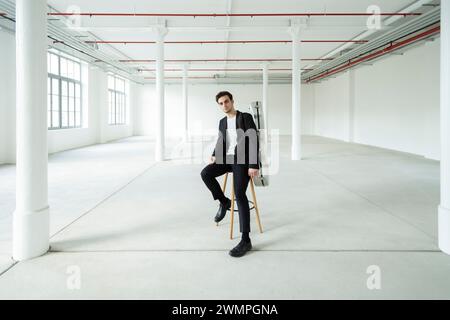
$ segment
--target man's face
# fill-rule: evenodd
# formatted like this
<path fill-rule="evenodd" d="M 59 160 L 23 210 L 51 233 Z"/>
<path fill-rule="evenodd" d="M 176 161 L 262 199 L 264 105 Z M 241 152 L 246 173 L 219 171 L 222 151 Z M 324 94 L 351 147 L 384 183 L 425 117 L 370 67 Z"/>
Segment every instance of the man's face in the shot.
<path fill-rule="evenodd" d="M 234 102 L 227 96 L 229 95 L 224 95 L 226 96 L 223 96 L 218 99 L 218 103 L 219 105 L 225 113 L 228 113 L 234 109 Z"/>

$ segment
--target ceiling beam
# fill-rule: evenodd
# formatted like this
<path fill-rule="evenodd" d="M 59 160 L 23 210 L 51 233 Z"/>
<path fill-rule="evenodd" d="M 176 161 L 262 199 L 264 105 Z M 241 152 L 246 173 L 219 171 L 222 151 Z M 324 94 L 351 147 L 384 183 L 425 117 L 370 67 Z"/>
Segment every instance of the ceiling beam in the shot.
<path fill-rule="evenodd" d="M 115 13 L 111 12 L 107 13 L 95 12 L 82 12 L 78 13 L 72 12 L 49 12 L 48 16 L 86 16 L 91 18 L 94 17 L 169 17 L 190 17 L 194 18 L 199 17 L 208 17 L 212 18 L 225 17 L 248 17 L 252 18 L 257 17 L 366 17 L 373 16 L 373 13 L 361 12 L 314 12 L 292 13 L 135 13 L 119 12 Z M 384 12 L 377 14 L 381 16 L 401 16 L 399 17 L 417 16 L 421 15 L 420 13 L 402 12 Z"/>

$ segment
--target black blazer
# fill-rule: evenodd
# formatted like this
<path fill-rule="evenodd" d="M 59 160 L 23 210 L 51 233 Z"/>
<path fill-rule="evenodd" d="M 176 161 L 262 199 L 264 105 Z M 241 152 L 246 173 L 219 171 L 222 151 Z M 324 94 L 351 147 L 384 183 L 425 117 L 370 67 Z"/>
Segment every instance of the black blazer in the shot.
<path fill-rule="evenodd" d="M 237 141 L 237 145 L 235 148 L 235 154 L 234 163 L 240 163 L 250 166 L 249 168 L 259 169 L 260 165 L 259 138 L 259 133 L 254 122 L 253 117 L 251 114 L 244 112 L 237 111 L 236 118 Z M 219 136 L 217 140 L 215 148 L 211 156 L 216 156 L 216 163 L 221 164 L 225 163 L 224 158 L 226 154 L 226 143 L 227 137 L 226 133 L 227 127 L 227 115 L 219 121 Z M 245 150 L 245 160 L 244 164 L 242 161 L 243 159 L 237 159 L 238 150 Z"/>

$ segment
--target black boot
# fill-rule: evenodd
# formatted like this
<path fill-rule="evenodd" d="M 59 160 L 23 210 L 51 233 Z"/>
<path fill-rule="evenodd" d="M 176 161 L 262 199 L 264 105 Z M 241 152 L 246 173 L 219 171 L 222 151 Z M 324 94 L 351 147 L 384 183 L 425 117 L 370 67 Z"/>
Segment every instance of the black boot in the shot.
<path fill-rule="evenodd" d="M 231 208 L 231 200 L 227 198 L 226 199 L 223 203 L 221 201 L 221 203 L 218 210 L 214 220 L 217 224 L 219 222 L 225 217 L 227 210 Z"/>
<path fill-rule="evenodd" d="M 235 247 L 229 252 L 230 256 L 235 257 L 241 257 L 253 248 L 252 247 L 251 240 L 247 241 L 241 240 L 237 246 Z"/>

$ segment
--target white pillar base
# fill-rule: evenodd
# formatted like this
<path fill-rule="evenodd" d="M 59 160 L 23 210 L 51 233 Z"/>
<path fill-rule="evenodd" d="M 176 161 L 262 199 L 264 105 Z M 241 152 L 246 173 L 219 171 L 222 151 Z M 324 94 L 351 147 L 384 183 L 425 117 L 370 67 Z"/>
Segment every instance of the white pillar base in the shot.
<path fill-rule="evenodd" d="M 49 207 L 37 211 L 19 212 L 15 210 L 13 218 L 13 259 L 17 261 L 25 260 L 40 256 L 46 253 L 49 249 Z"/>
<path fill-rule="evenodd" d="M 295 161 L 299 161 L 303 159 L 302 158 L 300 150 L 299 150 L 292 148 L 291 151 L 291 160 Z"/>
<path fill-rule="evenodd" d="M 441 206 L 439 206 L 438 211 L 439 211 L 438 218 L 438 231 L 439 239 L 438 237 L 439 246 L 440 250 L 447 254 L 450 254 L 450 209 L 445 208 Z"/>

